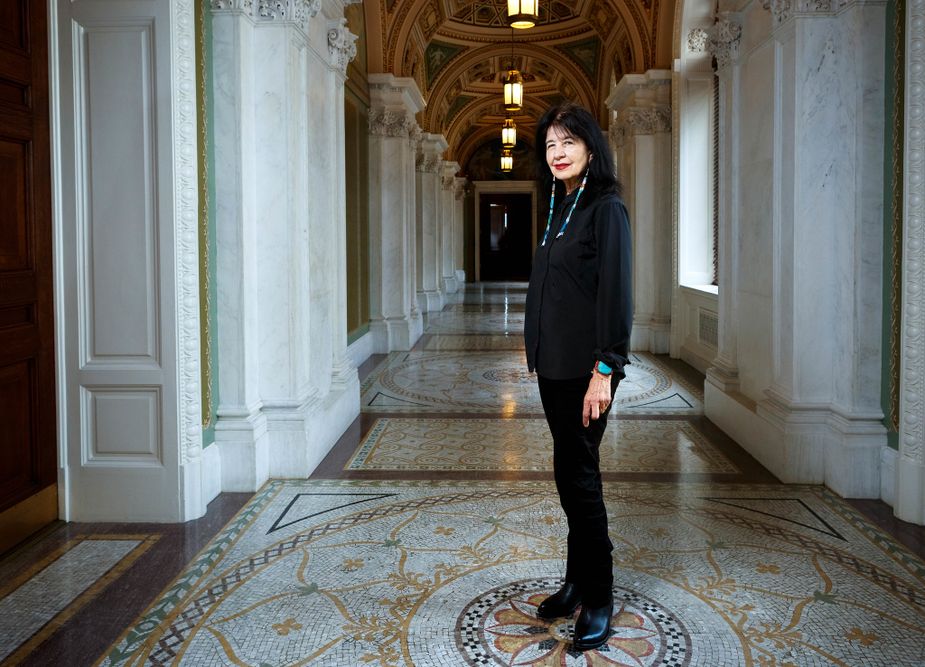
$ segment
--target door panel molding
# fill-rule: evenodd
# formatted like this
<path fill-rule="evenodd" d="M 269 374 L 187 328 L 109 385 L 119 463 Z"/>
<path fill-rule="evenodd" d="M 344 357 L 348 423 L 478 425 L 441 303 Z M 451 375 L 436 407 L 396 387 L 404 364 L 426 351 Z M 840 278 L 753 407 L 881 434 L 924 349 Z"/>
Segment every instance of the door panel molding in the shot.
<path fill-rule="evenodd" d="M 54 14 L 51 57 L 55 183 L 56 286 L 58 290 L 60 435 L 63 517 L 72 520 L 184 521 L 203 515 L 206 503 L 201 484 L 202 433 L 199 352 L 199 273 L 194 1 L 182 0 L 140 3 L 129 0 L 49 0 Z M 114 179 L 125 179 L 124 189 L 114 188 Z"/>

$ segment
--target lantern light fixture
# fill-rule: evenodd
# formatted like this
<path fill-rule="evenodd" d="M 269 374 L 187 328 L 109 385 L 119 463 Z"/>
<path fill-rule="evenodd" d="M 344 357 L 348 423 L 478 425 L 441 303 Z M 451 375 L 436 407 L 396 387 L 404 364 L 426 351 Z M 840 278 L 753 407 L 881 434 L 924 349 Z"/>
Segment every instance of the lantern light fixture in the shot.
<path fill-rule="evenodd" d="M 511 117 L 506 118 L 502 127 L 502 146 L 505 148 L 513 148 L 516 144 L 516 125 Z"/>
<path fill-rule="evenodd" d="M 513 28 L 520 29 L 528 29 L 534 27 L 538 19 L 538 8 L 539 0 L 508 0 L 507 4 L 508 22 Z"/>
<path fill-rule="evenodd" d="M 521 109 L 523 102 L 523 80 L 519 71 L 514 66 L 514 31 L 512 27 L 511 32 L 511 50 L 509 68 L 506 74 L 503 78 L 503 88 L 504 108 L 506 112 L 512 113 L 517 112 Z"/>
<path fill-rule="evenodd" d="M 504 85 L 503 89 L 504 99 L 504 109 L 508 112 L 516 112 L 521 109 L 523 102 L 523 83 L 522 78 L 518 70 L 511 68 L 504 78 Z"/>
<path fill-rule="evenodd" d="M 512 171 L 513 167 L 513 158 L 510 149 L 503 149 L 501 155 L 501 172 L 508 172 Z"/>

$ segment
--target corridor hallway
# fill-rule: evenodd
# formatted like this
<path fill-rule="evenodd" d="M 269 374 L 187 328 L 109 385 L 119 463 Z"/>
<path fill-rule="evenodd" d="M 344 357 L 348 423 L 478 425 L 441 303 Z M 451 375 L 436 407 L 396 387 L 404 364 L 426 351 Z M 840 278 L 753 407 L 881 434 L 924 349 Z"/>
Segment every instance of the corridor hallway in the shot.
<path fill-rule="evenodd" d="M 374 356 L 361 370 L 362 413 L 309 480 L 272 480 L 255 494 L 222 494 L 204 518 L 181 526 L 60 524 L 0 560 L 0 659 L 30 665 L 327 665 L 346 666 L 578 665 L 773 666 L 925 664 L 925 570 L 922 529 L 900 532 L 895 522 L 869 520 L 880 504 L 843 501 L 822 486 L 782 485 L 702 415 L 702 377 L 683 363 L 649 354 L 634 354 L 617 394 L 601 453 L 615 564 L 613 635 L 603 648 L 583 654 L 569 651 L 570 619 L 536 620 L 536 605 L 560 584 L 566 535 L 552 480 L 551 447 L 535 384 L 524 363 L 522 338 L 525 286 L 521 284 L 471 284 L 440 312 L 425 315 L 425 334 L 411 351 Z"/>

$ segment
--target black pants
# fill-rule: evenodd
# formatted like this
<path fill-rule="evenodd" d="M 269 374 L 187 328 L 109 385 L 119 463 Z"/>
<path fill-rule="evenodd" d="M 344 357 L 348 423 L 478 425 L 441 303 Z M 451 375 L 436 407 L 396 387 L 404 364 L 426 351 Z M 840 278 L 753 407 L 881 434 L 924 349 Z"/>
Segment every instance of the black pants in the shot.
<path fill-rule="evenodd" d="M 608 533 L 608 521 L 602 495 L 602 485 L 599 461 L 599 448 L 606 426 L 608 411 L 597 420 L 591 420 L 587 428 L 582 425 L 583 400 L 589 386 L 590 374 L 586 377 L 567 380 L 553 380 L 539 376 L 539 390 L 545 414 L 554 441 L 554 474 L 561 505 L 568 520 L 568 554 L 565 580 L 577 585 L 581 592 L 583 605 L 597 607 L 607 604 L 611 598 L 612 580 L 612 545 Z M 616 388 L 616 383 L 612 383 L 612 395 Z"/>

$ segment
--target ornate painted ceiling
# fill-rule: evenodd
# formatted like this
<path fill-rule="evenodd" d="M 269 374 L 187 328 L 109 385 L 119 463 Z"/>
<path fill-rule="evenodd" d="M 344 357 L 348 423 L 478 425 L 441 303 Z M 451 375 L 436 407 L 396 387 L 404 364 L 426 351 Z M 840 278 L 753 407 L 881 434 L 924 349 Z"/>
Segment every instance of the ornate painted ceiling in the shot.
<path fill-rule="evenodd" d="M 501 103 L 502 75 L 513 65 L 524 77 L 525 105 L 514 117 L 520 139 L 532 143 L 535 122 L 548 106 L 564 99 L 577 101 L 595 112 L 605 128 L 608 116 L 605 102 L 610 89 L 624 74 L 668 67 L 670 61 L 674 0 L 540 0 L 540 20 L 533 29 L 512 31 L 506 24 L 506 0 L 368 0 L 364 1 L 367 70 L 414 78 L 428 103 L 417 119 L 423 130 L 445 136 L 450 146 L 445 157 L 466 166 L 471 156 L 482 146 L 497 139 L 505 116 Z"/>

